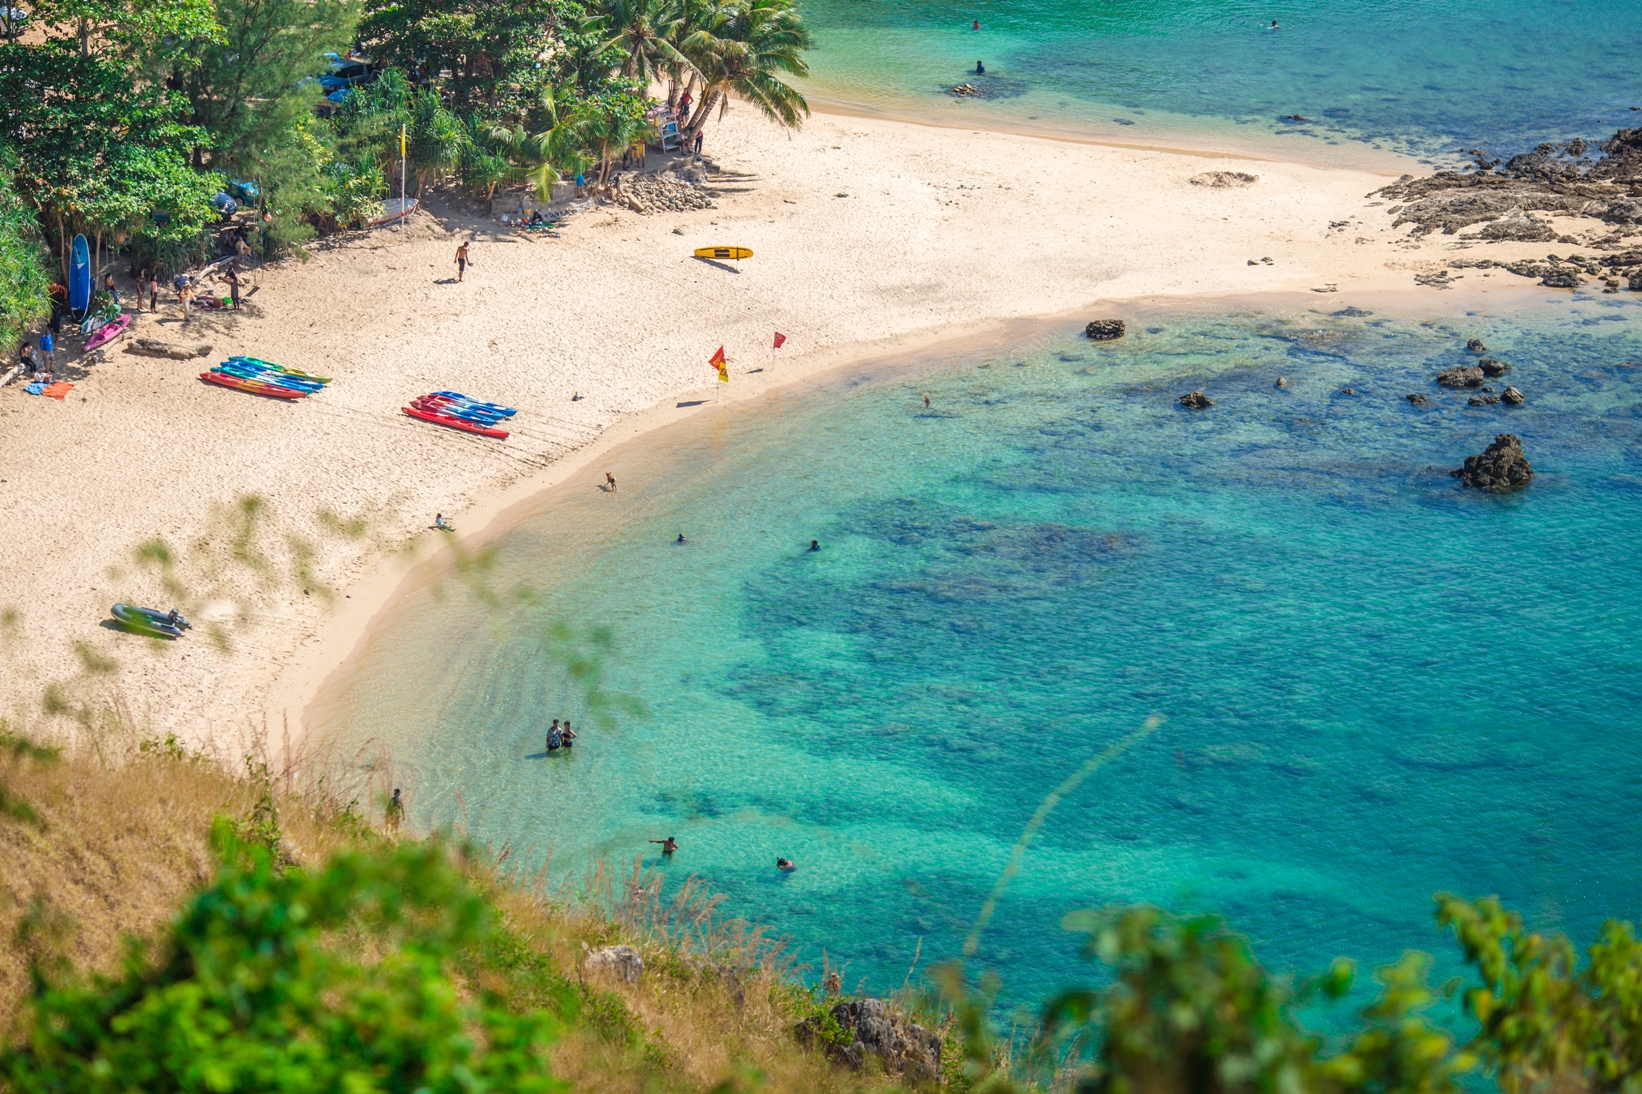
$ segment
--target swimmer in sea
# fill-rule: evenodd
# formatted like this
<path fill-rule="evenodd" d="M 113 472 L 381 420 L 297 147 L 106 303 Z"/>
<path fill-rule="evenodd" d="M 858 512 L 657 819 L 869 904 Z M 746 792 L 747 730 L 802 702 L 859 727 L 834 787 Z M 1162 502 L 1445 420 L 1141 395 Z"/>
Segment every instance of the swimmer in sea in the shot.
<path fill-rule="evenodd" d="M 664 856 L 669 857 L 678 850 L 678 843 L 674 837 L 670 836 L 662 840 L 650 840 L 649 842 L 661 845 L 661 851 Z"/>
<path fill-rule="evenodd" d="M 681 532 L 675 541 L 675 544 L 682 545 L 686 544 L 689 542 L 683 533 Z"/>
<path fill-rule="evenodd" d="M 1281 29 L 1277 20 L 1273 19 L 1270 25 L 1270 29 Z"/>
<path fill-rule="evenodd" d="M 789 859 L 778 857 L 776 865 L 779 871 L 790 872 L 796 869 L 795 863 Z"/>
<path fill-rule="evenodd" d="M 977 19 L 972 22 L 972 30 L 977 31 L 981 29 L 980 23 Z"/>
<path fill-rule="evenodd" d="M 975 75 L 984 75 L 985 73 L 984 63 L 978 59 L 975 71 Z"/>
<path fill-rule="evenodd" d="M 811 543 L 807 551 L 815 552 L 820 550 L 818 540 L 812 539 Z"/>

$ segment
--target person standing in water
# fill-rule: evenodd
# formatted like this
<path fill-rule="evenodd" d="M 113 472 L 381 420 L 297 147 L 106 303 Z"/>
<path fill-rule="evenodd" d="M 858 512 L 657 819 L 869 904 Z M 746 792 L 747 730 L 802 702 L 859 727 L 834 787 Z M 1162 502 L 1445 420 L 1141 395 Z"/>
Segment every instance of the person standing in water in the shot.
<path fill-rule="evenodd" d="M 550 752 L 559 749 L 562 745 L 562 732 L 560 728 L 559 719 L 555 718 L 546 736 L 546 750 Z"/>
<path fill-rule="evenodd" d="M 613 492 L 617 491 L 617 483 L 613 473 L 607 471 L 606 476 L 606 491 Z"/>
<path fill-rule="evenodd" d="M 978 59 L 975 70 L 975 75 L 984 75 L 985 73 L 984 63 Z"/>
<path fill-rule="evenodd" d="M 571 724 L 567 718 L 562 725 L 562 745 L 567 750 L 571 748 L 574 740 L 578 736 L 571 730 Z"/>
<path fill-rule="evenodd" d="M 812 539 L 808 551 L 812 552 L 816 552 L 820 550 L 818 540 Z"/>
<path fill-rule="evenodd" d="M 664 857 L 671 857 L 678 849 L 678 844 L 676 840 L 672 835 L 662 840 L 650 840 L 649 842 L 661 845 L 661 851 Z"/>
<path fill-rule="evenodd" d="M 982 28 L 977 18 L 977 20 L 972 21 L 972 31 L 978 31 Z"/>

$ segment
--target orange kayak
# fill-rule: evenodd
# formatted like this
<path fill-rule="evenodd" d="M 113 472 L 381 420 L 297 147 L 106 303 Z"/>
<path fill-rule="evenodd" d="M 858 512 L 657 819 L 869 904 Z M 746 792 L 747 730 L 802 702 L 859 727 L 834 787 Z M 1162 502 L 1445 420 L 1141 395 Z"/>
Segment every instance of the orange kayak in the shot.
<path fill-rule="evenodd" d="M 217 372 L 199 373 L 202 380 L 244 392 L 272 397 L 294 400 L 304 397 L 306 392 Z"/>

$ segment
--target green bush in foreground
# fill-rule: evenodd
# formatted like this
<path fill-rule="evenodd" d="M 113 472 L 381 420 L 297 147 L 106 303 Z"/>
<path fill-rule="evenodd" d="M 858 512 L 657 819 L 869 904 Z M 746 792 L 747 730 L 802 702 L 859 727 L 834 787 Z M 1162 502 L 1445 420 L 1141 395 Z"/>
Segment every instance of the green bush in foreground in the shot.
<path fill-rule="evenodd" d="M 542 1009 L 511 1013 L 504 999 L 459 981 L 461 957 L 484 946 L 492 934 L 490 905 L 451 861 L 452 849 L 441 841 L 401 845 L 385 852 L 340 854 L 321 870 L 279 872 L 267 847 L 239 842 L 229 821 L 219 821 L 212 834 L 224 861 L 216 883 L 194 896 L 172 928 L 156 964 L 133 947 L 124 975 L 73 986 L 51 987 L 41 971 L 25 1042 L 0 1054 L 0 1084 L 20 1092 L 213 1091 L 349 1092 L 539 1092 L 561 1088 L 548 1074 L 544 1053 L 555 1024 Z"/>

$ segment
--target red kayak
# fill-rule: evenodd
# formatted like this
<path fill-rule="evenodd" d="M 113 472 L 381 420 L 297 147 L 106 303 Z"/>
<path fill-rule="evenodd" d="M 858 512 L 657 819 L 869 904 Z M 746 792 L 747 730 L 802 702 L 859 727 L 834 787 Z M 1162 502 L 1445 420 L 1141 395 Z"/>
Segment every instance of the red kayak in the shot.
<path fill-rule="evenodd" d="M 505 439 L 509 436 L 508 431 L 486 427 L 470 421 L 414 407 L 402 407 L 403 411 L 411 417 L 475 434 L 498 439 Z"/>
<path fill-rule="evenodd" d="M 294 400 L 303 398 L 307 392 L 287 388 L 259 381 L 246 379 L 218 372 L 199 373 L 202 380 L 244 392 L 272 397 Z"/>

